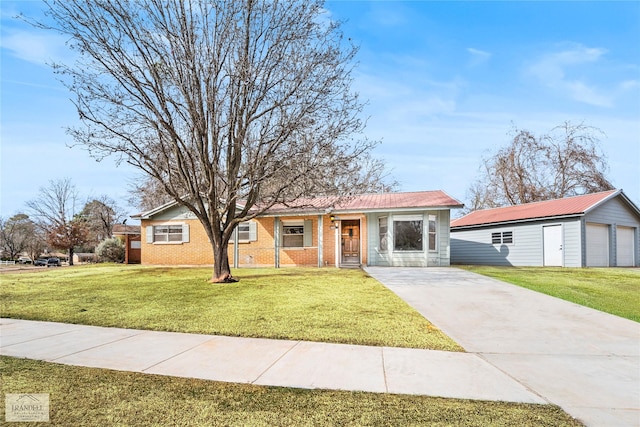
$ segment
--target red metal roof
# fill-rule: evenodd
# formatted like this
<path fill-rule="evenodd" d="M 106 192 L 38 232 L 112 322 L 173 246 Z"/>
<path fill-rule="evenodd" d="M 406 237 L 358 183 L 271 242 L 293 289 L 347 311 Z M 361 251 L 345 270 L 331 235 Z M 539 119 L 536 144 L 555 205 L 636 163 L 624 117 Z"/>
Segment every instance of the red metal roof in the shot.
<path fill-rule="evenodd" d="M 260 216 L 295 214 L 313 214 L 333 212 L 337 213 L 344 212 L 387 210 L 395 210 L 449 208 L 463 208 L 462 203 L 440 190 L 430 191 L 368 194 L 349 196 L 326 196 L 313 198 L 301 199 L 286 205 L 278 204 L 273 206 Z M 148 219 L 165 210 L 177 205 L 177 202 L 171 202 L 149 211 L 132 216 L 137 219 Z"/>
<path fill-rule="evenodd" d="M 364 211 L 398 209 L 425 208 L 459 208 L 463 206 L 459 201 L 451 197 L 441 190 L 429 191 L 394 193 L 367 194 L 341 198 L 337 197 L 322 197 L 298 200 L 291 206 L 277 205 L 268 210 L 267 214 L 301 211 L 310 211 L 327 210 L 338 213 L 346 211 Z"/>
<path fill-rule="evenodd" d="M 585 195 L 519 205 L 492 209 L 482 210 L 472 212 L 461 218 L 451 221 L 451 227 L 453 228 L 506 222 L 542 218 L 576 215 L 584 214 L 588 210 L 618 192 L 620 190 L 611 190 L 607 191 Z"/>

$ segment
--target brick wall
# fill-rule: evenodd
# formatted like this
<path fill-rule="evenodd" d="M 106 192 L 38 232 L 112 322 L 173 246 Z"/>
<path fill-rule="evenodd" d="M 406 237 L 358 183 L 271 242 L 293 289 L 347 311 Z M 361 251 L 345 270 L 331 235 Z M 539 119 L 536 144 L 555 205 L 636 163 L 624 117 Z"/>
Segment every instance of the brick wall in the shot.
<path fill-rule="evenodd" d="M 204 229 L 198 220 L 161 221 L 141 220 L 141 260 L 142 264 L 155 265 L 213 265 L 213 254 L 209 240 Z M 147 243 L 147 226 L 160 225 L 174 225 L 189 224 L 189 242 L 185 243 Z"/>
<path fill-rule="evenodd" d="M 268 266 L 272 267 L 275 265 L 274 242 L 274 227 L 275 219 L 267 217 L 265 218 L 258 218 L 252 221 L 257 222 L 257 241 L 239 243 L 239 248 L 238 265 L 242 267 L 258 266 Z M 233 258 L 234 244 L 229 244 L 229 251 L 231 254 L 231 261 Z"/>
<path fill-rule="evenodd" d="M 142 264 L 155 265 L 213 265 L 212 249 L 204 229 L 198 220 L 186 219 L 182 220 L 160 221 L 142 220 L 141 228 Z M 268 217 L 254 219 L 257 224 L 257 240 L 252 242 L 238 242 L 238 265 L 242 267 L 255 266 L 275 266 L 274 230 L 275 218 Z M 312 220 L 312 243 L 311 247 L 295 248 L 281 248 L 279 252 L 280 266 L 318 266 L 318 215 L 311 215 L 302 217 L 281 217 L 280 221 L 293 220 Z M 148 225 L 189 224 L 189 243 L 147 243 L 146 234 Z M 332 226 L 329 215 L 323 215 L 323 266 L 335 266 L 336 231 Z M 362 216 L 349 216 L 349 219 L 360 219 L 361 234 L 361 261 L 366 265 L 367 259 L 366 218 Z M 234 248 L 234 243 L 230 243 L 228 249 L 230 265 L 233 266 Z"/>

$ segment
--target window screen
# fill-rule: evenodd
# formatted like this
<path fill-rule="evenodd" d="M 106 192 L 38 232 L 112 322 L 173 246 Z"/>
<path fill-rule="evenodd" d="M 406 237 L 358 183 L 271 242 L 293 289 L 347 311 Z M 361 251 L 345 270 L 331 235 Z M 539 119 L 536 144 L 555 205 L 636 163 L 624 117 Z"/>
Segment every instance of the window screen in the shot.
<path fill-rule="evenodd" d="M 283 225 L 283 247 L 304 247 L 304 225 Z"/>

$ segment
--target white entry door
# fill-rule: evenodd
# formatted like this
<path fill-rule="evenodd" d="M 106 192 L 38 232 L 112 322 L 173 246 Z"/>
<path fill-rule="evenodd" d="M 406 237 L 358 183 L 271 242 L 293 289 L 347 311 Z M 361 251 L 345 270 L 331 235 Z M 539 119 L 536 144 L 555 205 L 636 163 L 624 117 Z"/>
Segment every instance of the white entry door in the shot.
<path fill-rule="evenodd" d="M 605 224 L 588 223 L 586 226 L 586 238 L 587 260 L 587 267 L 609 267 L 609 227 Z"/>
<path fill-rule="evenodd" d="M 634 228 L 618 226 L 616 232 L 617 236 L 616 241 L 617 266 L 622 267 L 630 267 L 635 265 L 635 247 L 634 242 L 635 232 Z"/>
<path fill-rule="evenodd" d="M 544 266 L 563 266 L 563 250 L 562 229 L 562 225 L 555 225 L 551 226 L 543 226 L 543 239 L 544 261 Z"/>

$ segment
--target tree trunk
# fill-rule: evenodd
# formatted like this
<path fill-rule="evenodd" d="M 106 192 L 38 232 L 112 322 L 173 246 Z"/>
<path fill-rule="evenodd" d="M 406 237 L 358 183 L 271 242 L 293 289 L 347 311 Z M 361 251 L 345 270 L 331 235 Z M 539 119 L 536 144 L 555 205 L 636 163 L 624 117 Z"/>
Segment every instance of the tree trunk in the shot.
<path fill-rule="evenodd" d="M 214 255 L 214 267 L 213 276 L 211 280 L 212 283 L 227 283 L 236 282 L 239 280 L 232 277 L 230 267 L 228 256 L 228 242 L 224 242 L 218 246 L 212 243 Z"/>
<path fill-rule="evenodd" d="M 71 249 L 70 247 L 68 251 L 69 257 L 69 266 L 73 266 L 74 265 L 73 261 L 73 257 L 74 253 L 73 246 Z"/>

